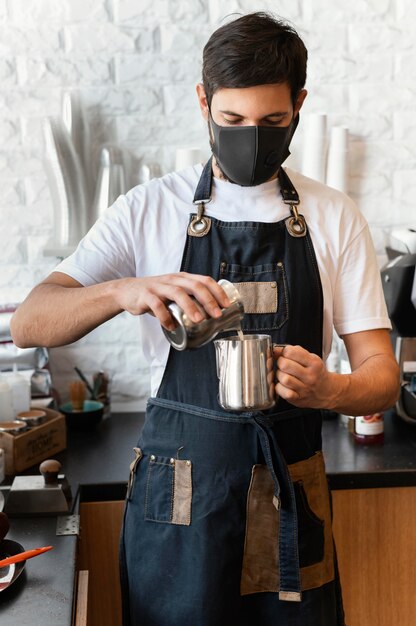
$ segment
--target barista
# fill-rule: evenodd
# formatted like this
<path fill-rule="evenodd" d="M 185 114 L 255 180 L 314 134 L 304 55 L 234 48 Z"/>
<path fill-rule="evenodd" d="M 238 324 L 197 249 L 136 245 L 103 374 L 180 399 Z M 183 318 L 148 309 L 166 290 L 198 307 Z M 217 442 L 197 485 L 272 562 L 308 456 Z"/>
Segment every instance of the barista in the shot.
<path fill-rule="evenodd" d="M 302 41 L 290 25 L 259 12 L 233 20 L 215 31 L 204 48 L 202 83 L 197 86 L 198 101 L 209 132 L 213 156 L 204 166 L 195 166 L 136 187 L 114 204 L 83 239 L 76 252 L 30 293 L 11 321 L 13 336 L 18 346 L 44 345 L 53 346 L 73 342 L 123 310 L 142 317 L 144 350 L 151 363 L 152 393 L 132 466 L 121 547 L 121 565 L 125 624 L 169 626 L 275 625 L 308 626 L 342 626 L 344 618 L 331 529 L 330 502 L 321 447 L 321 408 L 353 415 L 384 410 L 394 403 L 398 390 L 398 371 L 389 340 L 389 327 L 376 260 L 367 224 L 352 201 L 341 194 L 282 166 L 304 102 L 307 52 Z M 213 343 L 194 351 L 171 351 L 160 327 L 174 328 L 166 303 L 174 301 L 196 322 L 202 318 L 192 296 L 215 318 L 230 303 L 217 282 L 221 277 L 243 285 L 251 303 L 243 320 L 244 333 L 265 332 L 285 348 L 276 348 L 278 405 L 266 412 L 230 413 L 219 407 Z M 325 369 L 333 328 L 345 339 L 353 373 L 341 376 Z"/>

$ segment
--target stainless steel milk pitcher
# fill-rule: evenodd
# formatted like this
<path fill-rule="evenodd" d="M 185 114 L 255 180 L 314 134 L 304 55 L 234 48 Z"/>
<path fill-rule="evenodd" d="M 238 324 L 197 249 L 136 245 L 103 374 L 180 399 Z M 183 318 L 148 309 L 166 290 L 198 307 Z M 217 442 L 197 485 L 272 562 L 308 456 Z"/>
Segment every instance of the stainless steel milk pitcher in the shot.
<path fill-rule="evenodd" d="M 206 317 L 200 322 L 196 323 L 189 319 L 188 317 L 177 304 L 173 302 L 167 306 L 177 323 L 176 329 L 172 330 L 162 329 L 165 335 L 173 347 L 178 350 L 183 350 L 201 347 L 213 339 L 219 332 L 239 329 L 241 321 L 244 315 L 244 308 L 238 291 L 232 283 L 222 278 L 218 283 L 225 291 L 231 303 L 228 307 L 222 309 L 222 315 L 218 318 L 213 318 L 208 316 L 203 307 L 199 305 L 201 311 Z"/>
<path fill-rule="evenodd" d="M 251 335 L 244 335 L 243 341 L 237 336 L 214 340 L 216 353 L 217 373 L 219 380 L 219 403 L 224 409 L 244 411 L 255 410 L 264 410 L 274 406 L 276 399 L 275 394 L 274 377 L 275 379 L 271 336 L 267 335 L 255 334 Z"/>

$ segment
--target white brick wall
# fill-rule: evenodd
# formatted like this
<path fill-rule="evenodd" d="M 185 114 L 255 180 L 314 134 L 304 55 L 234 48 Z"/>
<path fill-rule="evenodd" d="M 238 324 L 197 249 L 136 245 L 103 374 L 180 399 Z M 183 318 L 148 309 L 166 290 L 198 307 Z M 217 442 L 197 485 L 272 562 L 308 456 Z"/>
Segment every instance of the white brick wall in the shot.
<path fill-rule="evenodd" d="M 77 89 L 86 105 L 96 147 L 109 138 L 130 150 L 139 162 L 158 162 L 163 173 L 173 168 L 176 147 L 194 144 L 207 149 L 206 131 L 199 114 L 194 87 L 200 77 L 202 48 L 210 33 L 229 13 L 273 9 L 293 22 L 305 39 L 310 55 L 308 81 L 309 95 L 303 113 L 327 112 L 329 124 L 345 124 L 351 132 L 351 193 L 370 223 L 378 249 L 382 252 L 382 228 L 388 224 L 406 224 L 411 213 L 415 220 L 416 168 L 416 51 L 416 4 L 411 0 L 308 0 L 263 0 L 230 0 L 225 4 L 219 0 L 27 0 L 0 0 L 0 176 L 1 192 L 0 303 L 21 301 L 32 287 L 52 270 L 58 260 L 43 257 L 43 249 L 52 232 L 52 205 L 43 164 L 42 118 L 60 114 L 62 91 Z M 50 352 L 54 381 L 64 397 L 76 363 L 89 374 L 104 367 L 112 374 L 115 400 L 137 399 L 127 406 L 143 407 L 148 390 L 148 375 L 141 351 L 136 320 L 122 314 L 76 344 Z M 301 125 L 294 144 L 299 147 L 303 138 Z"/>

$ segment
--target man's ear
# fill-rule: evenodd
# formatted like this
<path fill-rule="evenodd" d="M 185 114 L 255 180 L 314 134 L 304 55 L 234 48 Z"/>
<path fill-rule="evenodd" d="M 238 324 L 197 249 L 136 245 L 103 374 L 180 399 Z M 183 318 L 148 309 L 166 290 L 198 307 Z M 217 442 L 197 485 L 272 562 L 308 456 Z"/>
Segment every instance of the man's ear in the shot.
<path fill-rule="evenodd" d="M 299 112 L 302 107 L 307 95 L 307 90 L 305 89 L 301 89 L 296 99 L 294 109 L 294 116 L 296 116 Z"/>
<path fill-rule="evenodd" d="M 209 110 L 208 106 L 207 99 L 204 87 L 202 83 L 198 83 L 196 86 L 196 90 L 199 103 L 202 115 L 205 121 L 208 121 L 209 114 Z"/>

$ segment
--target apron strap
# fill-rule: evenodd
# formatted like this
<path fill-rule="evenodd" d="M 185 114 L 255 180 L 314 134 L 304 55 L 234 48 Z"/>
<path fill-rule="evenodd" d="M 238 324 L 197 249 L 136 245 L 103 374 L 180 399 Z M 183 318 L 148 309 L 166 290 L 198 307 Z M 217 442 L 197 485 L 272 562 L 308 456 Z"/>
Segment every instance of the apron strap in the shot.
<path fill-rule="evenodd" d="M 191 221 L 188 230 L 189 236 L 201 237 L 205 236 L 210 230 L 210 219 L 204 217 L 204 210 L 205 204 L 211 200 L 212 190 L 212 161 L 213 157 L 212 155 L 205 165 L 198 183 L 192 203 L 198 205 L 198 213 Z M 284 203 L 290 205 L 291 215 L 286 221 L 286 226 L 289 233 L 292 237 L 304 237 L 307 233 L 306 221 L 302 215 L 298 213 L 297 206 L 300 202 L 299 194 L 284 169 L 281 167 L 278 172 L 278 179 L 281 193 Z"/>
<path fill-rule="evenodd" d="M 285 170 L 281 167 L 278 173 L 278 177 L 280 185 L 280 189 L 283 200 L 284 203 L 290 205 L 291 216 L 285 220 L 287 230 L 292 237 L 304 237 L 307 233 L 307 227 L 305 219 L 298 211 L 297 207 L 300 203 L 300 198 L 295 188 Z"/>
<path fill-rule="evenodd" d="M 212 180 L 212 155 L 205 165 L 197 186 L 193 200 L 193 204 L 207 203 L 211 200 Z"/>
<path fill-rule="evenodd" d="M 212 188 L 212 161 L 213 157 L 211 156 L 204 167 L 195 192 L 193 200 L 193 204 L 206 203 L 211 200 Z M 300 203 L 299 195 L 289 177 L 283 168 L 280 168 L 278 174 L 281 194 L 284 202 L 291 205 Z"/>
<path fill-rule="evenodd" d="M 298 193 L 290 179 L 285 170 L 281 167 L 278 173 L 278 178 L 280 186 L 281 195 L 285 204 L 296 205 L 300 203 L 300 199 Z"/>
<path fill-rule="evenodd" d="M 279 599 L 300 602 L 302 597 L 301 588 L 300 569 L 298 545 L 298 522 L 294 489 L 285 460 L 272 431 L 268 426 L 271 422 L 267 417 L 257 416 L 254 420 L 254 424 L 258 432 L 260 442 L 267 466 L 271 474 L 275 486 L 273 503 L 280 516 L 278 545 L 279 559 Z"/>

